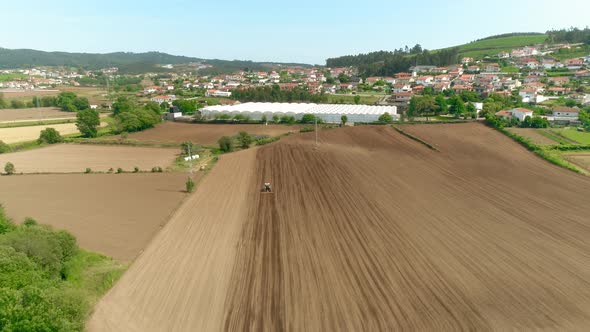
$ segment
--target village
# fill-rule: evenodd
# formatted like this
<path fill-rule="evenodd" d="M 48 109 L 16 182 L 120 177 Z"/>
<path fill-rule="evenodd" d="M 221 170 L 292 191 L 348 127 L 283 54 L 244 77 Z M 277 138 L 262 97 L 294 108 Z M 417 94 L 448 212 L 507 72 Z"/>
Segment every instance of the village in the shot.
<path fill-rule="evenodd" d="M 212 75 L 201 75 L 198 70 L 212 67 L 199 63 L 178 70 L 174 64 L 164 64 L 159 67 L 169 71 L 162 73 L 147 73 L 140 75 L 119 74 L 117 67 L 106 68 L 96 71 L 52 67 L 5 70 L 0 70 L 0 91 L 46 91 L 66 86 L 106 86 L 107 90 L 123 77 L 130 77 L 133 87 L 126 86 L 126 91 L 145 101 L 152 101 L 165 106 L 172 105 L 176 100 L 212 98 L 208 103 L 196 103 L 195 110 L 182 110 L 190 115 L 199 108 L 209 105 L 231 105 L 241 102 L 231 97 L 233 91 L 266 86 L 278 86 L 281 91 L 300 89 L 312 94 L 330 95 L 330 103 L 396 105 L 403 113 L 413 98 L 425 95 L 441 95 L 448 99 L 452 95 L 476 95 L 476 98 L 462 98 L 475 103 L 477 114 L 485 108 L 485 103 L 480 102 L 491 96 L 518 97 L 522 108 L 493 110 L 495 115 L 509 119 L 513 118 L 523 121 L 528 116 L 539 115 L 554 123 L 578 125 L 578 106 L 590 105 L 590 55 L 566 59 L 556 54 L 578 48 L 581 44 L 541 44 L 519 48 L 478 59 L 463 56 L 457 64 L 446 66 L 416 65 L 389 77 L 377 76 L 363 77 L 358 67 L 342 67 L 334 68 L 314 66 L 278 67 L 265 71 L 242 70 L 228 74 Z M 100 104 L 94 104 L 91 108 L 109 109 L 113 102 L 106 99 Z"/>

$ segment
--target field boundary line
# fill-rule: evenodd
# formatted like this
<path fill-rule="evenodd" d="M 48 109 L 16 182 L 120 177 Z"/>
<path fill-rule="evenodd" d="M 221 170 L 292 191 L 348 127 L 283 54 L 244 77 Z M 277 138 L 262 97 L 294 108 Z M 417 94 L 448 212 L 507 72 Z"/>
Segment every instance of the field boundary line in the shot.
<path fill-rule="evenodd" d="M 392 126 L 397 132 L 411 139 L 420 143 L 425 146 L 434 151 L 440 152 L 436 147 L 429 143 L 417 137 L 406 132 L 400 128 L 395 126 Z"/>

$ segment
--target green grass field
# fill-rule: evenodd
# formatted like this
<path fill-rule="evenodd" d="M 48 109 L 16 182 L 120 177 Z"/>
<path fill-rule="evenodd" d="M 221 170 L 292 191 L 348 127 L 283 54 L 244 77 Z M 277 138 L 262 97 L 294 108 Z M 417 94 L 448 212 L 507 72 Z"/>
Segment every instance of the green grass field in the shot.
<path fill-rule="evenodd" d="M 495 56 L 501 52 L 508 52 L 515 48 L 533 45 L 543 43 L 547 36 L 545 35 L 523 35 L 519 36 L 501 37 L 477 41 L 457 46 L 459 49 L 459 55 L 462 56 L 472 57 L 478 59 L 488 56 Z"/>
<path fill-rule="evenodd" d="M 6 73 L 2 73 L 4 74 L 0 74 L 0 82 L 3 82 L 17 80 L 27 80 L 28 78 L 28 76 L 23 74 L 17 73 L 12 73 L 8 74 Z"/>
<path fill-rule="evenodd" d="M 553 131 L 568 139 L 584 145 L 590 145 L 590 132 L 581 132 L 576 130 L 576 128 L 567 128 L 563 129 L 553 129 Z"/>
<path fill-rule="evenodd" d="M 354 95 L 334 94 L 328 94 L 328 103 L 335 103 L 354 104 Z M 382 95 L 358 95 L 361 97 L 360 104 L 372 105 L 379 101 L 385 95 L 381 94 Z"/>

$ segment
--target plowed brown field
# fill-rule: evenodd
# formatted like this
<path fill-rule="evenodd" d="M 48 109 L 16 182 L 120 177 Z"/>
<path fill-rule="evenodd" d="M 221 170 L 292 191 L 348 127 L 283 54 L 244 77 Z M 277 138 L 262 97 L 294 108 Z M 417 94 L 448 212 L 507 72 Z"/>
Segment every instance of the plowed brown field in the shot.
<path fill-rule="evenodd" d="M 0 166 L 9 161 L 14 164 L 18 173 L 61 173 L 84 172 L 87 167 L 95 171 L 107 172 L 110 168 L 116 169 L 120 167 L 125 171 L 132 171 L 135 166 L 144 171 L 149 171 L 152 167 L 157 166 L 165 168 L 171 165 L 180 150 L 174 149 L 116 146 L 81 145 L 75 144 L 61 144 L 39 149 L 5 154 L 0 154 Z"/>
<path fill-rule="evenodd" d="M 276 136 L 291 132 L 299 132 L 300 126 L 295 125 L 291 126 L 283 125 L 242 124 L 238 125 L 216 124 L 191 124 L 175 122 L 166 122 L 159 125 L 155 128 L 135 133 L 129 134 L 128 138 L 143 141 L 166 142 L 178 142 L 191 141 L 195 143 L 207 145 L 214 144 L 223 136 L 233 136 L 238 134 L 239 132 L 244 131 L 254 135 L 263 135 Z"/>
<path fill-rule="evenodd" d="M 321 145 L 314 149 L 313 134 L 298 135 L 258 149 L 254 161 L 254 150 L 224 157 L 195 195 L 178 212 L 132 268 L 99 305 L 91 321 L 90 330 L 163 331 L 266 330 L 270 331 L 475 330 L 581 330 L 590 325 L 590 219 L 587 210 L 590 194 L 590 179 L 546 163 L 498 132 L 477 124 L 406 126 L 404 130 L 436 145 L 438 153 L 386 127 L 355 127 L 320 132 Z M 259 185 L 267 179 L 273 183 L 274 194 L 260 194 Z M 212 197 L 226 197 L 222 202 Z"/>
<path fill-rule="evenodd" d="M 80 245 L 86 249 L 100 252 L 122 261 L 131 261 L 143 250 L 152 238 L 166 222 L 185 196 L 183 192 L 186 174 L 175 173 L 149 174 L 72 174 L 5 176 L 0 176 L 0 202 L 5 208 L 10 217 L 21 223 L 25 217 L 31 217 L 42 223 L 52 225 L 59 229 L 66 229 L 76 236 Z"/>

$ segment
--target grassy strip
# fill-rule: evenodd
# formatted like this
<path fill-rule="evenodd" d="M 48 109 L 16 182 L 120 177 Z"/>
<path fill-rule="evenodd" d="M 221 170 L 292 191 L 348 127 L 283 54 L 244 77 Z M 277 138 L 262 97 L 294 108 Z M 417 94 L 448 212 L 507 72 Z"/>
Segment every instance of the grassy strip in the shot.
<path fill-rule="evenodd" d="M 396 131 L 405 136 L 424 145 L 430 149 L 435 151 L 439 151 L 437 148 L 425 141 L 402 130 L 402 129 L 395 126 L 392 126 Z"/>
<path fill-rule="evenodd" d="M 565 151 L 590 151 L 590 145 L 573 145 L 567 144 L 569 145 L 558 145 L 547 147 L 552 150 Z"/>
<path fill-rule="evenodd" d="M 12 128 L 23 127 L 36 126 L 51 125 L 60 124 L 75 123 L 77 119 L 73 118 L 71 119 L 59 119 L 55 120 L 35 121 L 10 122 L 6 123 L 0 123 L 0 128 Z"/>
<path fill-rule="evenodd" d="M 573 164 L 565 160 L 558 154 L 552 152 L 552 148 L 548 148 L 546 149 L 533 143 L 533 142 L 528 139 L 517 134 L 511 132 L 502 127 L 494 126 L 486 122 L 489 125 L 500 132 L 509 137 L 527 149 L 543 159 L 551 163 L 575 172 L 581 174 L 585 174 L 587 173 L 581 170 Z"/>
<path fill-rule="evenodd" d="M 91 139 L 78 139 L 74 142 L 81 144 L 107 145 L 119 145 L 141 147 L 148 147 L 171 148 L 179 148 L 181 144 L 174 142 L 165 143 L 167 142 L 147 141 L 143 141 L 127 139 L 113 138 L 93 138 Z"/>
<path fill-rule="evenodd" d="M 539 133 L 544 136 L 560 144 L 568 144 L 570 143 L 554 133 L 554 132 L 546 130 L 539 130 Z"/>

